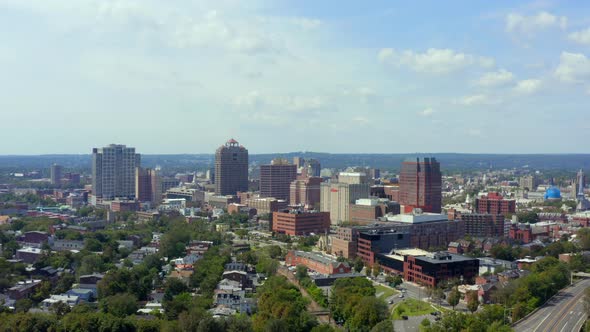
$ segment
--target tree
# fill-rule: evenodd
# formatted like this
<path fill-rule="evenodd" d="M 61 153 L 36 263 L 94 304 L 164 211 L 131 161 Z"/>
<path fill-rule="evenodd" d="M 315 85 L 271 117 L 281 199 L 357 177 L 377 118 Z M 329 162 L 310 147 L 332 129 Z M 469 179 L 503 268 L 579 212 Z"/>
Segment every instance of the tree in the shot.
<path fill-rule="evenodd" d="M 164 286 L 165 290 L 164 293 L 164 297 L 166 300 L 170 300 L 175 296 L 182 293 L 187 292 L 189 290 L 186 284 L 181 280 L 177 278 L 167 278 L 167 279 Z"/>
<path fill-rule="evenodd" d="M 433 300 L 440 304 L 440 301 L 444 299 L 445 297 L 445 295 L 443 289 L 436 287 L 431 289 L 430 290 L 430 295 Z"/>
<path fill-rule="evenodd" d="M 377 263 L 375 263 L 372 268 L 372 273 L 374 278 L 378 277 L 381 272 L 381 268 L 379 264 Z"/>
<path fill-rule="evenodd" d="M 458 287 L 456 287 L 452 289 L 447 298 L 447 302 L 452 306 L 453 310 L 454 310 L 456 306 L 459 303 L 461 295 L 457 288 Z"/>
<path fill-rule="evenodd" d="M 479 304 L 478 293 L 475 291 L 469 291 L 467 295 L 467 307 L 470 312 L 473 313 L 478 310 Z"/>
<path fill-rule="evenodd" d="M 296 273 L 295 275 L 297 280 L 301 281 L 302 280 L 307 277 L 308 277 L 308 268 L 304 265 L 297 265 L 296 268 Z"/>
<path fill-rule="evenodd" d="M 394 332 L 393 323 L 391 320 L 387 319 L 384 320 L 374 326 L 370 331 L 371 332 Z"/>
<path fill-rule="evenodd" d="M 354 261 L 354 270 L 358 273 L 360 273 L 362 270 L 364 266 L 364 263 L 360 257 L 356 257 Z"/>
<path fill-rule="evenodd" d="M 386 319 L 388 310 L 385 302 L 381 299 L 371 296 L 363 296 L 355 307 L 354 313 L 351 318 L 345 324 L 353 331 L 361 331 L 366 328 L 372 328 L 378 323 Z"/>
<path fill-rule="evenodd" d="M 125 317 L 136 313 L 138 309 L 137 303 L 137 299 L 134 295 L 127 293 L 121 293 L 104 298 L 100 302 L 100 308 L 102 312 L 111 314 L 118 317 Z"/>

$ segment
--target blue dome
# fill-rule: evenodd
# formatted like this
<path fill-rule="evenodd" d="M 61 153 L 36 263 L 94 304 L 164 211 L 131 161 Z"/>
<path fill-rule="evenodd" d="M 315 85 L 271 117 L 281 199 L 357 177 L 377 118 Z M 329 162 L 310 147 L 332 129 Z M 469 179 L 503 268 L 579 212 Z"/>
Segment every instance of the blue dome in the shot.
<path fill-rule="evenodd" d="M 563 198 L 561 196 L 560 190 L 557 187 L 553 186 L 551 186 L 551 187 L 547 189 L 545 194 L 544 197 L 547 200 L 554 200 Z"/>

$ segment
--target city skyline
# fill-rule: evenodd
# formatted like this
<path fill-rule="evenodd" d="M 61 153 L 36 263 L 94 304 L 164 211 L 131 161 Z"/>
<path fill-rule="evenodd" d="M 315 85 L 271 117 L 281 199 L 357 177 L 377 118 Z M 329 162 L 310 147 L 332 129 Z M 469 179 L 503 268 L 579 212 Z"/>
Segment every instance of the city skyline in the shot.
<path fill-rule="evenodd" d="M 0 145 L 0 155 L 12 154 L 85 153 L 89 146 L 119 142 L 133 146 L 143 153 L 213 153 L 219 143 L 232 136 L 245 143 L 252 154 L 302 150 L 341 153 L 411 153 L 416 151 L 474 153 L 584 153 L 584 146 L 571 143 L 584 140 L 588 128 L 585 106 L 590 96 L 590 23 L 584 16 L 590 5 L 580 0 L 564 4 L 552 1 L 506 2 L 466 2 L 443 3 L 431 1 L 400 5 L 384 1 L 356 3 L 299 1 L 295 2 L 250 1 L 246 4 L 233 1 L 199 2 L 176 0 L 167 2 L 122 0 L 116 1 L 83 0 L 79 1 L 0 0 L 0 30 L 5 42 L 0 48 L 0 68 L 4 74 L 0 84 L 0 112 L 6 125 L 0 136 L 5 143 L 18 138 L 19 144 Z M 371 139 L 379 132 L 384 139 Z"/>

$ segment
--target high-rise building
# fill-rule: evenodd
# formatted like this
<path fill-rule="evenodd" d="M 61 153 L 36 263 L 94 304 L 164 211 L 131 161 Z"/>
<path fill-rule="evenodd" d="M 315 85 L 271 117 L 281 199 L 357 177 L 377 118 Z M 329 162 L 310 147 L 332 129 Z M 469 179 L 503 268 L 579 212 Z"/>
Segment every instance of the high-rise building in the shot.
<path fill-rule="evenodd" d="M 321 169 L 321 165 L 319 161 L 315 159 L 309 159 L 305 161 L 304 167 L 303 167 L 305 172 L 308 177 L 320 177 Z"/>
<path fill-rule="evenodd" d="M 483 214 L 475 213 L 474 214 L 468 213 L 460 214 L 465 228 L 465 235 L 478 238 L 501 237 L 507 235 L 504 230 L 505 224 L 504 216 L 502 215 Z"/>
<path fill-rule="evenodd" d="M 486 195 L 482 195 L 476 198 L 475 203 L 475 208 L 478 214 L 482 214 L 503 215 L 510 214 L 514 214 L 516 211 L 516 201 L 512 199 L 505 199 L 500 193 L 496 192 L 490 192 Z"/>
<path fill-rule="evenodd" d="M 320 187 L 320 211 L 325 212 L 330 212 L 330 217 L 332 225 L 337 225 L 351 220 L 349 218 L 350 205 L 354 203 L 357 199 L 364 198 L 368 198 L 370 194 L 370 186 L 367 182 L 362 182 L 363 177 L 361 173 L 341 173 L 338 179 L 345 182 L 329 183 L 322 183 Z"/>
<path fill-rule="evenodd" d="M 528 175 L 520 178 L 519 185 L 520 188 L 532 191 L 536 190 L 537 186 L 538 186 L 539 182 L 538 178 L 534 175 Z"/>
<path fill-rule="evenodd" d="M 317 177 L 308 177 L 304 179 L 298 179 L 290 183 L 290 205 L 297 206 L 302 206 L 307 209 L 318 209 L 320 201 L 320 186 L 323 178 Z"/>
<path fill-rule="evenodd" d="M 440 169 L 440 165 L 435 158 L 424 158 L 422 162 L 418 157 L 415 161 L 403 161 L 400 174 L 400 184 L 399 203 L 404 206 L 404 213 L 410 212 L 415 208 L 419 208 L 425 212 L 440 213 L 442 202 L 442 179 Z"/>
<path fill-rule="evenodd" d="M 274 159 L 270 165 L 260 165 L 260 193 L 262 197 L 274 197 L 283 200 L 289 200 L 290 192 L 290 185 L 297 177 L 297 166 L 289 163 L 286 159 Z"/>
<path fill-rule="evenodd" d="M 157 170 L 153 169 L 137 167 L 136 169 L 135 182 L 136 192 L 135 197 L 141 202 L 150 202 L 155 205 L 159 204 L 162 198 L 162 190 L 161 178 L 159 175 Z"/>
<path fill-rule="evenodd" d="M 135 148 L 127 147 L 124 145 L 118 145 L 112 144 L 106 147 L 93 149 L 92 162 L 92 190 L 95 197 L 107 200 L 118 197 L 123 198 L 135 198 L 135 170 L 140 164 L 140 154 L 135 154 Z"/>
<path fill-rule="evenodd" d="M 216 150 L 215 163 L 215 193 L 218 195 L 235 195 L 239 191 L 243 192 L 248 191 L 248 150 L 233 139 L 231 139 Z"/>
<path fill-rule="evenodd" d="M 63 167 L 62 166 L 57 164 L 53 164 L 51 167 L 50 172 L 50 180 L 52 185 L 60 185 L 61 183 Z"/>

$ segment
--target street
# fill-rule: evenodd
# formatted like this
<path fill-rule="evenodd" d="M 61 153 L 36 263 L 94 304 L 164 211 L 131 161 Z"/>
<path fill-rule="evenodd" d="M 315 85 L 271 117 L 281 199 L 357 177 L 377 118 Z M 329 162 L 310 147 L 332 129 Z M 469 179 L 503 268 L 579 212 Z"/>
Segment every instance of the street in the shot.
<path fill-rule="evenodd" d="M 561 291 L 540 308 L 535 313 L 524 319 L 516 323 L 513 327 L 516 332 L 555 332 L 578 331 L 583 325 L 587 317 L 583 299 L 585 289 L 590 286 L 590 279 L 584 279 Z"/>

